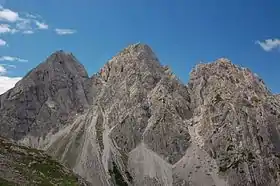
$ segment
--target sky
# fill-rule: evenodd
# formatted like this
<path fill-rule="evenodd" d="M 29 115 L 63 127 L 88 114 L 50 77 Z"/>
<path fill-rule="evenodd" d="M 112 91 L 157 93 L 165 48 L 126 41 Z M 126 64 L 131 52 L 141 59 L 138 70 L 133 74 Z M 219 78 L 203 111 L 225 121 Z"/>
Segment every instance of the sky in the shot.
<path fill-rule="evenodd" d="M 233 63 L 249 68 L 264 80 L 273 93 L 280 93 L 280 85 L 278 81 L 280 77 L 280 0 L 237 0 L 233 1 L 217 0 L 130 0 L 20 0 L 0 0 L 0 94 L 12 87 L 30 70 L 42 62 L 53 52 L 60 49 L 73 53 L 76 57 L 86 68 L 90 76 L 98 71 L 104 64 L 121 50 L 131 44 L 141 42 L 149 45 L 153 50 L 163 65 L 169 65 L 175 74 L 180 78 L 182 82 L 187 83 L 191 69 L 200 61 L 210 62 L 222 57 L 229 58 Z"/>

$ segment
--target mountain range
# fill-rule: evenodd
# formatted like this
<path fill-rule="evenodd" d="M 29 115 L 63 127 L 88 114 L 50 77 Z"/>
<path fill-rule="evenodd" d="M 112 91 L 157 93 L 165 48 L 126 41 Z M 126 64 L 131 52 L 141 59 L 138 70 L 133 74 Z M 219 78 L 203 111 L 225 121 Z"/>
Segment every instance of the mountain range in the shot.
<path fill-rule="evenodd" d="M 145 44 L 133 44 L 124 49 L 105 64 L 101 70 L 90 77 L 83 66 L 71 53 L 60 51 L 53 53 L 42 63 L 32 70 L 10 90 L 0 96 L 0 134 L 3 138 L 13 140 L 20 148 L 39 149 L 44 156 L 56 159 L 62 167 L 68 168 L 94 186 L 192 186 L 266 186 L 276 186 L 280 184 L 280 97 L 269 91 L 262 79 L 248 69 L 233 64 L 229 59 L 221 58 L 207 64 L 198 64 L 191 70 L 188 84 L 183 84 L 174 74 L 168 66 L 163 66 L 150 47 Z M 0 179 L 11 180 L 0 166 Z M 3 155 L 0 150 L 0 160 Z"/>

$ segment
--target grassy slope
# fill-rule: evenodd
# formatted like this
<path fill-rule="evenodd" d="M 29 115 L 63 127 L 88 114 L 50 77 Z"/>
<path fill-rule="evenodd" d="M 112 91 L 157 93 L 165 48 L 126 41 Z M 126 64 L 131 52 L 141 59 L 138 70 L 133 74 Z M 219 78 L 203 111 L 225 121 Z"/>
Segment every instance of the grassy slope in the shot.
<path fill-rule="evenodd" d="M 77 177 L 69 170 L 47 155 L 42 151 L 17 145 L 13 143 L 2 138 L 0 138 L 0 186 L 19 185 L 49 186 L 54 185 L 70 186 L 87 185 L 85 184 L 80 184 L 83 182 Z"/>

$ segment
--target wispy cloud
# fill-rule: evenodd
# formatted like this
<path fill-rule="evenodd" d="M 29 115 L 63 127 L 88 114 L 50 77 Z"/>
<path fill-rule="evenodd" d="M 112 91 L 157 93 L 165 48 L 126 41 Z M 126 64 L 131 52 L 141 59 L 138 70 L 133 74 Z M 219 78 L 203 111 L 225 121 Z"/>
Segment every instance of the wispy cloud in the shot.
<path fill-rule="evenodd" d="M 6 8 L 5 8 L 0 5 L 0 21 L 2 21 L 2 24 L 0 24 L 0 34 L 15 33 L 29 34 L 33 34 L 36 30 L 48 30 L 50 27 L 44 20 L 40 15 L 27 12 L 19 12 Z M 73 29 L 68 29 L 56 28 L 54 31 L 59 35 L 68 35 L 76 33 L 77 31 Z"/>
<path fill-rule="evenodd" d="M 56 30 L 55 28 L 55 32 L 59 35 L 67 35 L 76 33 L 78 31 L 71 29 L 61 29 L 57 28 Z"/>
<path fill-rule="evenodd" d="M 45 23 L 37 21 L 35 21 L 36 26 L 37 24 L 38 29 L 39 29 L 43 30 L 48 29 L 49 26 Z"/>
<path fill-rule="evenodd" d="M 16 68 L 16 66 L 14 65 L 6 64 L 2 64 L 2 66 L 9 68 Z"/>
<path fill-rule="evenodd" d="M 35 29 L 43 30 L 47 30 L 49 27 L 49 25 L 45 23 L 40 15 L 23 12 L 17 12 L 10 9 L 4 8 L 0 5 L 0 21 L 4 22 L 6 24 L 0 24 L 0 34 L 9 33 L 14 33 L 16 32 L 26 34 L 33 34 Z"/>
<path fill-rule="evenodd" d="M 28 30 L 32 29 L 32 25 L 31 24 L 32 20 L 28 19 L 19 19 L 21 20 L 17 22 L 16 25 L 17 29 L 24 30 Z"/>
<path fill-rule="evenodd" d="M 0 24 L 0 34 L 8 33 L 12 33 L 12 34 L 18 31 L 18 30 L 11 28 L 10 25 L 6 24 Z"/>
<path fill-rule="evenodd" d="M 35 16 L 35 14 L 31 14 L 31 13 L 26 12 L 22 14 L 26 15 L 24 16 L 28 18 L 34 19 L 43 18 L 41 16 L 36 14 Z"/>
<path fill-rule="evenodd" d="M 7 73 L 7 69 L 2 65 L 0 63 L 0 75 L 6 74 Z"/>
<path fill-rule="evenodd" d="M 0 75 L 3 75 L 7 73 L 9 69 L 13 69 L 17 67 L 15 65 L 7 64 L 0 64 Z"/>
<path fill-rule="evenodd" d="M 6 56 L 1 56 L 0 59 L 0 61 L 9 61 L 14 62 L 12 61 L 17 62 L 28 62 L 28 60 L 19 58 L 18 57 Z"/>
<path fill-rule="evenodd" d="M 13 11 L 9 9 L 5 9 L 2 7 L 0 7 L 0 20 L 2 21 L 13 22 L 17 22 L 15 21 L 19 20 L 19 15 L 18 13 Z"/>
<path fill-rule="evenodd" d="M 280 48 L 280 39 L 274 38 L 276 39 L 267 39 L 263 41 L 256 41 L 255 43 L 259 45 L 260 45 L 260 47 L 264 50 L 268 52 L 274 50 L 272 49 Z"/>
<path fill-rule="evenodd" d="M 21 33 L 26 34 L 33 34 L 35 32 L 31 30 L 26 30 Z"/>
<path fill-rule="evenodd" d="M 0 46 L 5 46 L 7 43 L 5 40 L 1 39 L 0 40 Z"/>
<path fill-rule="evenodd" d="M 22 77 L 13 77 L 1 76 L 0 74 L 0 94 L 2 94 L 6 92 L 8 90 L 14 87 L 16 83 L 22 79 Z"/>

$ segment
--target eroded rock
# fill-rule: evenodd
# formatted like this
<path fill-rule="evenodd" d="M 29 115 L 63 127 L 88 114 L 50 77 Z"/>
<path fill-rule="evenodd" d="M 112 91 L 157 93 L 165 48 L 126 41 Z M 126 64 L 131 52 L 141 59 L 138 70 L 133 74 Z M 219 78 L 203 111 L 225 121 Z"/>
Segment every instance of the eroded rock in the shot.
<path fill-rule="evenodd" d="M 53 54 L 43 63 L 33 70 L 14 87 L 0 97 L 0 115 L 2 119 L 0 123 L 0 135 L 12 138 L 21 143 L 45 150 L 50 154 L 95 185 L 144 185 L 148 186 L 161 185 L 167 186 L 176 185 L 214 185 L 218 186 L 231 185 L 279 185 L 279 159 L 280 155 L 279 130 L 280 107 L 279 96 L 270 93 L 262 80 L 248 69 L 242 68 L 233 64 L 227 59 L 222 58 L 212 63 L 197 65 L 191 73 L 189 82 L 187 86 L 183 85 L 167 66 L 161 66 L 157 58 L 149 46 L 142 44 L 136 44 L 128 47 L 107 62 L 101 71 L 89 78 L 85 70 L 77 61 L 74 56 L 60 51 Z"/>

